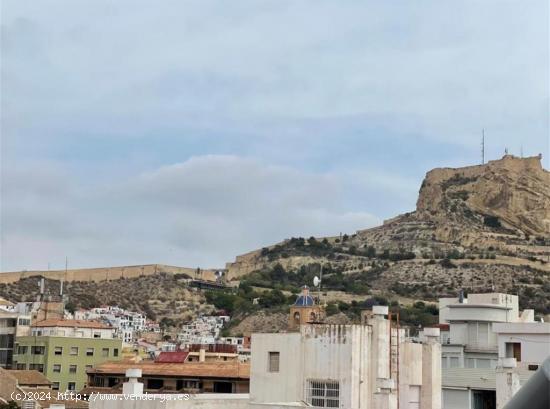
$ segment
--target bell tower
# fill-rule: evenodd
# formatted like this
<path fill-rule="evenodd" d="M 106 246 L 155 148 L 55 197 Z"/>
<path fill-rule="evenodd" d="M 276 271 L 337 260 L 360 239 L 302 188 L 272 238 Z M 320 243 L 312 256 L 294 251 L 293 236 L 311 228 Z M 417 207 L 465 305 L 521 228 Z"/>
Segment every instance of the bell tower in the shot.
<path fill-rule="evenodd" d="M 301 325 L 309 323 L 316 323 L 321 322 L 325 319 L 324 308 L 320 305 L 315 303 L 315 301 L 309 293 L 309 286 L 303 285 L 301 294 L 297 298 L 294 304 L 290 308 L 288 327 L 289 331 L 298 331 Z"/>

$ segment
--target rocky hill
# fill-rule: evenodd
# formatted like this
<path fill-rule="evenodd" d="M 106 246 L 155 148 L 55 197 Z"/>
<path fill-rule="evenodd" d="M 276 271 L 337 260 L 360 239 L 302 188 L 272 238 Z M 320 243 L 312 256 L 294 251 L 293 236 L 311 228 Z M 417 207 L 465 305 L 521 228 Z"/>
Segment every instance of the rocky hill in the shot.
<path fill-rule="evenodd" d="M 157 265 L 51 272 L 29 272 L 0 275 L 0 296 L 12 301 L 34 300 L 38 290 L 36 276 L 46 276 L 48 285 L 55 290 L 63 278 L 71 309 L 109 304 L 144 312 L 164 323 L 166 327 L 176 326 L 203 313 L 221 309 L 232 314 L 235 319 L 229 332 L 233 334 L 281 330 L 286 327 L 288 308 L 295 298 L 291 293 L 323 271 L 323 300 L 328 303 L 329 318 L 335 322 L 358 321 L 360 310 L 373 302 L 391 303 L 395 307 L 400 305 L 402 320 L 414 326 L 430 324 L 437 320 L 435 306 L 418 301 L 436 301 L 438 297 L 454 295 L 461 289 L 472 292 L 501 291 L 520 295 L 521 308 L 534 308 L 540 314 L 550 314 L 550 173 L 542 168 L 540 157 L 525 158 L 507 157 L 478 166 L 435 169 L 428 172 L 420 188 L 416 210 L 388 220 L 381 226 L 337 237 L 315 238 L 291 238 L 280 243 L 239 256 L 227 266 L 230 283 L 240 288 L 230 292 L 203 292 L 189 288 L 189 278 L 198 278 L 194 269 Z M 214 272 L 207 270 L 199 278 L 208 279 Z"/>
<path fill-rule="evenodd" d="M 82 308 L 92 308 L 107 305 L 117 305 L 128 310 L 146 313 L 149 318 L 162 323 L 165 328 L 178 326 L 185 322 L 195 318 L 199 314 L 209 314 L 215 311 L 215 307 L 205 301 L 204 293 L 188 287 L 188 278 L 185 274 L 157 273 L 157 274 L 128 278 L 122 278 L 100 281 L 78 281 L 66 282 L 64 286 L 64 293 L 66 297 L 66 309 L 71 310 Z M 0 283 L 0 297 L 15 302 L 36 300 L 39 292 L 38 282 L 39 276 L 24 278 L 12 283 Z M 45 294 L 57 295 L 60 287 L 60 280 L 45 279 Z"/>
<path fill-rule="evenodd" d="M 434 300 L 439 296 L 454 294 L 461 288 L 471 291 L 504 291 L 520 294 L 524 306 L 536 307 L 539 312 L 550 313 L 550 173 L 541 166 L 541 157 L 519 158 L 507 154 L 501 159 L 482 165 L 459 168 L 440 168 L 428 172 L 420 188 L 416 210 L 386 221 L 382 226 L 357 232 L 349 236 L 320 238 L 292 238 L 270 247 L 257 250 L 237 257 L 236 261 L 227 265 L 228 275 L 231 279 L 248 281 L 252 284 L 284 288 L 301 283 L 309 283 L 313 275 L 319 274 L 321 263 L 325 272 L 324 283 L 326 288 L 358 293 L 383 293 L 390 296 L 399 295 Z"/>

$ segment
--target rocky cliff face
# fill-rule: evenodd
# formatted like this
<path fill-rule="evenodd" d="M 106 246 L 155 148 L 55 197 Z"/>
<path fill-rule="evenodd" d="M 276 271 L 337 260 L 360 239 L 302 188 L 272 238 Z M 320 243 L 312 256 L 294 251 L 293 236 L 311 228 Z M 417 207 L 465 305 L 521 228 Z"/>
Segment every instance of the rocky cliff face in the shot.
<path fill-rule="evenodd" d="M 403 295 L 433 298 L 454 293 L 460 288 L 478 291 L 505 291 L 522 294 L 518 281 L 525 285 L 525 299 L 543 300 L 544 309 L 550 311 L 550 172 L 543 169 L 540 157 L 520 158 L 507 155 L 500 159 L 481 165 L 458 168 L 439 168 L 428 172 L 420 188 L 416 210 L 386 221 L 381 226 L 359 231 L 349 236 L 318 238 L 314 241 L 295 238 L 261 250 L 257 250 L 238 257 L 235 262 L 227 265 L 229 278 L 237 279 L 254 272 L 268 271 L 279 263 L 286 271 L 298 274 L 312 264 L 321 264 L 348 280 L 362 280 L 361 284 L 375 291 L 392 292 Z"/>
<path fill-rule="evenodd" d="M 444 225 L 453 220 L 461 220 L 465 229 L 475 227 L 475 221 L 481 221 L 472 216 L 483 216 L 483 224 L 488 227 L 501 225 L 516 234 L 527 236 L 532 235 L 550 238 L 550 173 L 542 168 L 540 156 L 528 158 L 519 158 L 508 155 L 499 160 L 492 161 L 484 165 L 453 169 L 449 168 L 435 169 L 428 172 L 420 190 L 417 206 L 418 219 L 429 220 Z"/>

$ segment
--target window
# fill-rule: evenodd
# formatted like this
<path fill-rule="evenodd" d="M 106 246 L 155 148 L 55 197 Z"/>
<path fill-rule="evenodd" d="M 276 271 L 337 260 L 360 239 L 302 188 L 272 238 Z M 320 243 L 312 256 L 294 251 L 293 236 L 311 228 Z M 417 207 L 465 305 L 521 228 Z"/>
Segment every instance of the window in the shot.
<path fill-rule="evenodd" d="M 69 366 L 69 373 L 77 373 L 77 365 L 72 364 L 72 365 Z"/>
<path fill-rule="evenodd" d="M 58 346 L 57 345 L 54 349 L 54 355 L 62 355 L 63 351 L 63 348 Z"/>
<path fill-rule="evenodd" d="M 4 335 L 0 335 L 0 348 L 7 348 L 12 349 L 14 345 L 14 335 L 10 334 L 6 334 Z"/>
<path fill-rule="evenodd" d="M 450 357 L 450 368 L 458 368 L 460 366 L 459 357 Z"/>
<path fill-rule="evenodd" d="M 42 364 L 29 364 L 29 370 L 35 370 L 39 372 L 44 372 L 44 365 Z"/>
<path fill-rule="evenodd" d="M 45 347 L 43 346 L 32 346 L 31 349 L 31 354 L 36 355 L 44 355 L 45 351 Z"/>
<path fill-rule="evenodd" d="M 86 351 L 86 356 L 93 356 L 94 354 L 94 348 L 87 348 Z"/>
<path fill-rule="evenodd" d="M 118 348 L 114 348 L 113 351 L 113 355 L 114 357 L 118 357 L 119 356 L 119 352 Z"/>
<path fill-rule="evenodd" d="M 19 318 L 18 323 L 18 325 L 25 326 L 29 326 L 30 324 L 30 319 Z"/>
<path fill-rule="evenodd" d="M 53 372 L 56 373 L 60 373 L 61 371 L 61 365 L 59 364 L 54 364 L 53 367 Z"/>
<path fill-rule="evenodd" d="M 507 342 L 505 343 L 506 353 L 506 357 L 509 358 L 515 358 L 517 362 L 521 362 L 521 343 L 511 342 Z"/>
<path fill-rule="evenodd" d="M 468 358 L 466 359 L 465 360 L 465 367 L 468 368 L 475 368 L 475 359 L 473 358 Z"/>
<path fill-rule="evenodd" d="M 93 365 L 86 365 L 85 367 L 86 371 L 87 371 L 93 368 Z"/>
<path fill-rule="evenodd" d="M 79 350 L 79 348 L 77 347 L 71 347 L 70 350 L 70 355 L 74 356 L 78 356 Z"/>
<path fill-rule="evenodd" d="M 52 390 L 59 390 L 60 388 L 60 383 L 58 382 L 53 382 L 52 385 Z"/>
<path fill-rule="evenodd" d="M 490 360 L 488 359 L 482 359 L 478 358 L 476 361 L 476 367 L 479 368 L 487 369 L 490 368 Z"/>
<path fill-rule="evenodd" d="M 163 388 L 164 384 L 164 381 L 161 379 L 148 379 L 147 382 L 147 389 L 159 389 Z"/>
<path fill-rule="evenodd" d="M 94 338 L 101 338 L 101 333 L 95 332 L 93 335 Z"/>
<path fill-rule="evenodd" d="M 24 363 L 17 363 L 16 365 L 16 369 L 19 370 L 25 370 L 27 369 L 27 365 Z"/>
<path fill-rule="evenodd" d="M 67 390 L 71 391 L 75 391 L 76 389 L 76 383 L 74 382 L 68 382 L 68 385 Z"/>
<path fill-rule="evenodd" d="M 307 403 L 315 407 L 324 407 L 337 408 L 340 406 L 339 395 L 339 382 L 332 380 L 308 380 L 306 386 L 306 393 Z"/>
<path fill-rule="evenodd" d="M 108 357 L 109 355 L 109 348 L 102 348 L 102 357 Z"/>
<path fill-rule="evenodd" d="M 18 354 L 22 355 L 27 354 L 28 350 L 28 346 L 18 346 L 17 350 L 17 354 Z"/>
<path fill-rule="evenodd" d="M 268 372 L 279 372 L 279 361 L 280 353 L 278 352 L 268 352 Z"/>

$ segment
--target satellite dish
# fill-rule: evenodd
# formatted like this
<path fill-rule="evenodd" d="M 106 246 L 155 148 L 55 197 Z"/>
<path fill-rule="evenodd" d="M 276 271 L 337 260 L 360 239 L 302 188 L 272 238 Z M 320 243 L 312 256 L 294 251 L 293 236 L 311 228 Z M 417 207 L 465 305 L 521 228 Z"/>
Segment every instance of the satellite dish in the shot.
<path fill-rule="evenodd" d="M 313 283 L 315 287 L 319 287 L 319 286 L 321 282 L 322 281 L 318 278 L 320 277 L 315 276 L 313 280 Z"/>

